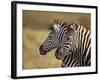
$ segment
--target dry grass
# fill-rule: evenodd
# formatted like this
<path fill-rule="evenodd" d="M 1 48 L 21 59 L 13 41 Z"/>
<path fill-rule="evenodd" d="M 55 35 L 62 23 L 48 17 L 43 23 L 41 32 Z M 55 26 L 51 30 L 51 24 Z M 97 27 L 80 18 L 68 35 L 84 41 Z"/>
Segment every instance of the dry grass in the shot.
<path fill-rule="evenodd" d="M 61 61 L 57 60 L 55 57 L 55 50 L 54 50 L 50 52 L 46 55 L 40 55 L 39 51 L 39 47 L 43 41 L 44 41 L 47 36 L 49 32 L 48 28 L 50 27 L 50 22 L 51 24 L 54 19 L 60 19 L 65 21 L 69 23 L 75 22 L 75 23 L 77 22 L 82 24 L 82 25 L 87 27 L 90 28 L 90 14 L 74 13 L 64 13 L 58 12 L 60 13 L 55 12 L 51 12 L 35 11 L 25 11 L 24 9 L 23 14 L 23 69 L 32 69 L 39 68 L 37 69 L 42 68 L 53 68 L 60 67 L 61 63 Z"/>

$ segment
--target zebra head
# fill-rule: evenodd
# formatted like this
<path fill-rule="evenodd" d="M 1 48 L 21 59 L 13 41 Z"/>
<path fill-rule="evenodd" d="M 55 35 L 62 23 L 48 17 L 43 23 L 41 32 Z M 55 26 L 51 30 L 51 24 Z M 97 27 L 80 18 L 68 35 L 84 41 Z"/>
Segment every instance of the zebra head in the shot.
<path fill-rule="evenodd" d="M 43 55 L 45 55 L 48 51 L 49 53 L 52 49 L 57 48 L 61 47 L 59 48 L 66 46 L 67 44 L 68 48 L 69 49 L 67 51 L 71 51 L 72 48 L 71 48 L 74 44 L 76 48 L 77 40 L 76 41 L 77 38 L 75 32 L 75 27 L 72 26 L 67 24 L 66 22 L 59 20 L 54 20 L 54 21 L 51 26 L 52 30 L 49 34 L 47 38 L 45 40 L 41 45 L 39 49 L 40 50 L 40 54 Z M 59 50 L 55 52 L 61 51 Z M 64 50 L 68 49 L 67 48 L 65 49 Z M 66 51 L 64 51 L 62 51 L 64 52 Z M 72 42 L 73 41 L 75 42 Z"/>
<path fill-rule="evenodd" d="M 51 30 L 52 30 L 49 34 L 48 36 L 45 40 L 41 45 L 39 49 L 40 51 L 41 56 L 42 55 L 46 54 L 46 53 L 51 51 L 52 49 L 60 47 L 63 43 L 64 38 L 66 29 L 67 27 L 66 28 L 67 25 L 68 24 L 63 21 L 59 20 L 54 20 L 54 21 L 51 25 Z"/>
<path fill-rule="evenodd" d="M 55 55 L 56 59 L 60 60 L 63 59 L 64 56 L 63 51 L 64 53 L 64 48 L 63 47 L 59 47 L 59 49 L 58 47 L 55 53 Z"/>

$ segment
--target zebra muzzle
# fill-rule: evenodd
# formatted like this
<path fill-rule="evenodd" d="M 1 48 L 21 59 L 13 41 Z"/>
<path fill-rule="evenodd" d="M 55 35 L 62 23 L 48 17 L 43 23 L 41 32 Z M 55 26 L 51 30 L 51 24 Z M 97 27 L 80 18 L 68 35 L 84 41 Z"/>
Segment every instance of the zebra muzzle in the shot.
<path fill-rule="evenodd" d="M 39 49 L 41 55 L 45 55 L 46 53 L 47 52 L 43 49 L 43 45 L 41 45 Z"/>

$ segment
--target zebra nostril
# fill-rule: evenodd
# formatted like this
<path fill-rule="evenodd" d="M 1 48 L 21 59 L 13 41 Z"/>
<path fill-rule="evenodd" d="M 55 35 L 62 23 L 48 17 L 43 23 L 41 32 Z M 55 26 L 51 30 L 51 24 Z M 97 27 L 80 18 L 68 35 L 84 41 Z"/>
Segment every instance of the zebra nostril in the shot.
<path fill-rule="evenodd" d="M 43 46 L 42 44 L 39 49 L 42 50 Z"/>
<path fill-rule="evenodd" d="M 45 55 L 46 53 L 46 52 L 43 47 L 43 45 L 41 45 L 39 49 L 41 55 Z"/>

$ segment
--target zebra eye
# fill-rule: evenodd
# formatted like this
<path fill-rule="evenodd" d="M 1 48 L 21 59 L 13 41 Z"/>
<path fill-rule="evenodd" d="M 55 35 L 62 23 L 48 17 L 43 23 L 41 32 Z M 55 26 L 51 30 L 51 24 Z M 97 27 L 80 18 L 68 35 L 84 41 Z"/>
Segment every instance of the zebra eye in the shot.
<path fill-rule="evenodd" d="M 67 39 L 68 40 L 70 40 L 69 36 Z"/>
<path fill-rule="evenodd" d="M 49 36 L 49 38 L 52 38 L 52 36 Z"/>

